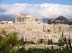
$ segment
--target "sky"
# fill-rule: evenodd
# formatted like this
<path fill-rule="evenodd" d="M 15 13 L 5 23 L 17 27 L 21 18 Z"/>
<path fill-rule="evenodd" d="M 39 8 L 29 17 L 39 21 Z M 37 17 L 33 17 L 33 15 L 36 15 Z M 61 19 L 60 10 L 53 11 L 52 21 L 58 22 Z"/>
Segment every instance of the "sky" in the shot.
<path fill-rule="evenodd" d="M 6 4 L 19 3 L 30 3 L 34 4 L 41 3 L 54 3 L 65 4 L 72 5 L 72 0 L 1 0 L 1 3 Z"/>
<path fill-rule="evenodd" d="M 53 17 L 62 16 L 60 15 L 68 17 L 72 17 L 72 0 L 0 0 L 0 14 L 10 14 L 17 15 L 22 14 L 26 14 L 34 16 L 41 16 L 53 18 Z"/>

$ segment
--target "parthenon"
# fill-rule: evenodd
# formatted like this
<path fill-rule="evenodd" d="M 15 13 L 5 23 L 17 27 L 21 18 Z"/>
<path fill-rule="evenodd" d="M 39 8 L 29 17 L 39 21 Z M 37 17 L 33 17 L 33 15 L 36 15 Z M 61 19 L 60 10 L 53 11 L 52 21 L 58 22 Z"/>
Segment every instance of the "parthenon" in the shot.
<path fill-rule="evenodd" d="M 15 21 L 15 23 L 35 23 L 36 22 L 41 23 L 42 22 L 42 18 L 43 17 L 39 16 L 36 18 L 32 16 L 28 15 L 17 15 Z"/>

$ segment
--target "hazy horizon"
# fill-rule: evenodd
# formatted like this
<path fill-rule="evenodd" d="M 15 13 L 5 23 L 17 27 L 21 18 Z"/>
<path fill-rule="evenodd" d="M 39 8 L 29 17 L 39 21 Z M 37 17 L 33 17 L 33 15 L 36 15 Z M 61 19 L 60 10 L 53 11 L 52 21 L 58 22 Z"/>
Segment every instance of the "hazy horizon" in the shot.
<path fill-rule="evenodd" d="M 0 7 L 0 14 L 10 14 L 14 15 L 25 14 L 35 16 L 41 16 L 45 17 L 54 18 L 59 16 L 63 16 L 72 18 L 72 0 L 9 0 L 11 1 L 7 0 L 1 0 Z"/>

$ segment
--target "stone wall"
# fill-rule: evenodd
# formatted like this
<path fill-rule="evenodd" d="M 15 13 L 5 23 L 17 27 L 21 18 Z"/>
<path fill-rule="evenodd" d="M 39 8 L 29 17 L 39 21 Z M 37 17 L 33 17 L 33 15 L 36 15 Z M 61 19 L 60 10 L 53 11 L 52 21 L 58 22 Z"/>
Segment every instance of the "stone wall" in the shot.
<path fill-rule="evenodd" d="M 62 32 L 72 32 L 72 25 L 59 24 L 56 25 L 52 24 L 48 24 L 38 23 L 24 23 L 26 24 L 22 23 L 23 24 L 19 23 L 14 23 L 12 24 L 0 24 L 0 30 L 4 29 L 5 30 L 13 30 L 22 32 L 27 31 L 38 31 L 51 32 L 57 32 L 55 33 Z M 51 31 L 48 31 L 49 30 Z"/>

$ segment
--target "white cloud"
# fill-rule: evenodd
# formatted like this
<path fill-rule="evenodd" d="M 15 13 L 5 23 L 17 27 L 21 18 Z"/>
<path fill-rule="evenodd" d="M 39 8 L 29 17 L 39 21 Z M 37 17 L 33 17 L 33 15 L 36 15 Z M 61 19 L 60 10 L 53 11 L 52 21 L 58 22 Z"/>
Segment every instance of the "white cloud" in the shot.
<path fill-rule="evenodd" d="M 7 4 L 5 5 L 3 4 L 0 6 L 6 10 L 4 13 L 5 14 L 22 14 L 22 13 L 31 15 L 35 16 L 39 16 L 52 17 L 50 18 L 55 17 L 56 17 L 61 15 L 69 17 L 72 17 L 72 5 L 68 5 L 56 4 L 49 4 L 51 3 L 47 4 L 49 3 L 37 4 L 31 4 L 23 3 L 25 4 L 20 4 L 16 3 L 18 4 Z"/>

